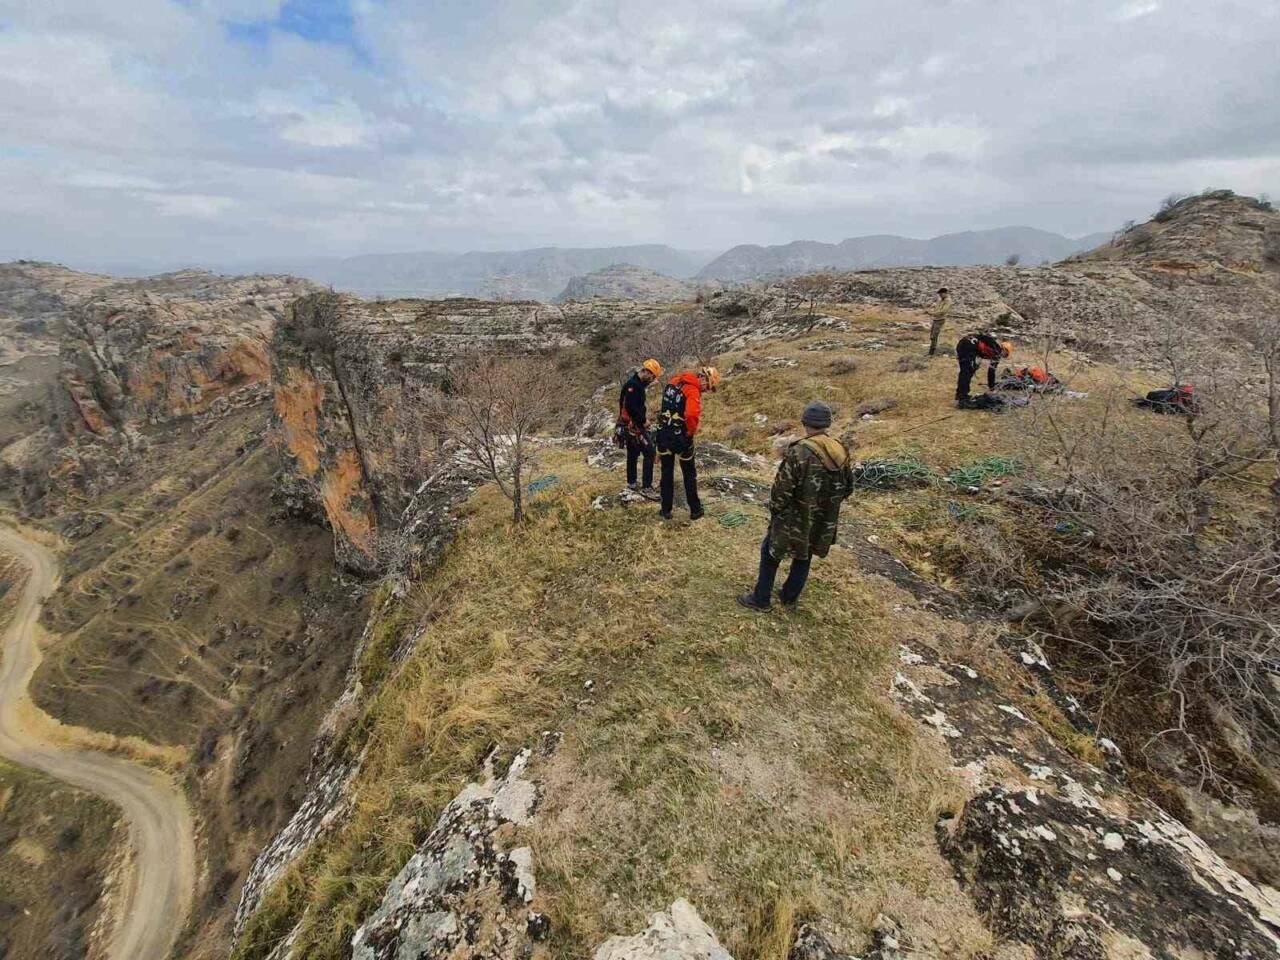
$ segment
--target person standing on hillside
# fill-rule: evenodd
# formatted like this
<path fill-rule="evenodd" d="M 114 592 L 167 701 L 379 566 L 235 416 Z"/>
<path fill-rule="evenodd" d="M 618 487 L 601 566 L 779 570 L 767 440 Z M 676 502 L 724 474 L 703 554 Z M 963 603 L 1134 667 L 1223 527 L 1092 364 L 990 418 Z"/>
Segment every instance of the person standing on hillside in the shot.
<path fill-rule="evenodd" d="M 996 379 L 996 370 L 1001 359 L 1009 358 L 1012 351 L 1012 343 L 997 341 L 992 334 L 985 332 L 968 334 L 957 341 L 956 354 L 959 369 L 956 392 L 956 406 L 963 408 L 970 404 L 970 390 L 972 378 L 984 360 L 988 362 L 988 390 L 994 390 Z"/>
<path fill-rule="evenodd" d="M 936 355 L 938 340 L 952 308 L 952 301 L 949 289 L 945 286 L 939 288 L 937 292 L 938 299 L 926 312 L 931 317 L 930 340 L 928 355 L 932 356 Z"/>
<path fill-rule="evenodd" d="M 812 556 L 826 557 L 837 536 L 839 512 L 843 502 L 853 491 L 853 477 L 849 454 L 841 443 L 826 433 L 832 421 L 832 409 L 822 401 L 814 401 L 805 408 L 801 419 L 807 436 L 790 445 L 777 471 L 770 496 L 770 525 L 761 546 L 759 570 L 754 590 L 738 597 L 738 603 L 753 610 L 764 611 L 770 608 L 774 582 L 782 559 L 792 558 L 788 575 L 779 593 L 779 599 L 785 607 L 794 607 L 807 581 Z"/>
<path fill-rule="evenodd" d="M 646 360 L 624 383 L 620 392 L 618 419 L 615 434 L 627 452 L 626 472 L 628 487 L 646 494 L 653 492 L 654 445 L 649 435 L 646 399 L 647 387 L 662 374 L 663 369 L 656 359 L 651 358 Z M 643 484 L 638 483 L 637 463 L 643 457 Z"/>
<path fill-rule="evenodd" d="M 714 367 L 704 366 L 696 372 L 685 371 L 672 378 L 664 390 L 656 435 L 660 465 L 660 498 L 662 519 L 671 519 L 674 500 L 674 479 L 675 459 L 679 458 L 683 482 L 691 520 L 696 520 L 705 515 L 698 494 L 693 442 L 701 417 L 701 398 L 703 392 L 715 392 L 721 382 L 721 375 Z"/>

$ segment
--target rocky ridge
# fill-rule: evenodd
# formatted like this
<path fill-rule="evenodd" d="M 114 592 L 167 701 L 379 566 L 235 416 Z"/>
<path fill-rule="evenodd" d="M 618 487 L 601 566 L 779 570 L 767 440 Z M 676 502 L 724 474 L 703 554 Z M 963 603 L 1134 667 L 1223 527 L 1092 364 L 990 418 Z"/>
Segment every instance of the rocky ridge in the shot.
<path fill-rule="evenodd" d="M 738 290 L 707 300 L 706 309 L 720 320 L 728 344 L 780 322 L 803 328 L 805 297 L 872 308 L 886 306 L 917 310 L 933 301 L 938 286 L 950 287 L 955 302 L 945 337 L 954 339 L 971 330 L 993 329 L 1036 351 L 1047 340 L 1133 367 L 1163 371 L 1161 344 L 1183 340 L 1214 366 L 1256 367 L 1254 340 L 1280 312 L 1280 214 L 1249 198 L 1222 191 L 1188 198 L 1166 212 L 1163 219 L 1130 229 L 1111 244 L 1050 267 L 929 267 L 866 270 L 778 283 L 762 291 Z"/>
<path fill-rule="evenodd" d="M 266 383 L 270 368 L 267 347 L 274 324 L 287 304 L 313 287 L 292 277 L 224 277 L 200 271 L 185 271 L 112 286 L 73 308 L 66 317 L 60 381 L 71 409 L 65 421 L 68 430 L 98 435 L 203 413 L 237 390 Z"/>
<path fill-rule="evenodd" d="M 602 298 L 652 302 L 659 301 L 670 302 L 692 300 L 698 291 L 693 284 L 666 276 L 655 271 L 629 264 L 614 264 L 588 274 L 571 278 L 565 288 L 554 300 L 558 303 L 581 299 Z"/>

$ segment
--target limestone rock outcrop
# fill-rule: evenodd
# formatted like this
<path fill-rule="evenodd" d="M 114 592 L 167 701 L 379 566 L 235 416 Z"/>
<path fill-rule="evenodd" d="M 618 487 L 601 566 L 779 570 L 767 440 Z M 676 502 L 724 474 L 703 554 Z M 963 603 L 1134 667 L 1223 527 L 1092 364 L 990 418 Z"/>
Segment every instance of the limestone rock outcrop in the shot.
<path fill-rule="evenodd" d="M 352 960 L 393 960 L 436 957 L 467 958 L 525 956 L 546 930 L 546 918 L 529 907 L 537 891 L 530 848 L 514 845 L 509 829 L 529 822 L 538 798 L 536 785 L 524 777 L 532 753 L 526 750 L 517 755 L 503 776 L 496 776 L 489 760 L 485 781 L 470 784 L 448 805 L 423 843 L 390 883 L 381 904 L 357 931 L 352 941 Z"/>
<path fill-rule="evenodd" d="M 333 529 L 336 556 L 346 568 L 362 572 L 381 570 L 387 537 L 396 537 L 415 492 L 432 474 L 441 457 L 440 438 L 429 414 L 431 396 L 438 390 L 450 362 L 478 350 L 524 353 L 578 344 L 603 328 L 619 323 L 621 315 L 591 304 L 553 306 L 532 302 L 494 302 L 464 299 L 370 302 L 346 295 L 316 294 L 296 301 L 276 329 L 271 356 L 276 440 L 286 463 L 279 496 L 296 512 L 321 515 Z"/>
<path fill-rule="evenodd" d="M 714 932 L 704 921 L 690 902 L 682 898 L 674 901 L 668 909 L 651 914 L 647 930 L 632 936 L 615 936 L 604 942 L 594 953 L 593 960 L 733 960 L 732 956 L 720 943 Z"/>
<path fill-rule="evenodd" d="M 938 825 L 939 846 L 995 934 L 1028 944 L 1037 958 L 1103 958 L 1113 956 L 1230 956 L 1246 960 L 1280 955 L 1280 894 L 1239 874 L 1197 835 L 1128 788 L 1116 773 L 1095 767 L 1062 748 L 1032 717 L 1005 700 L 996 684 L 966 664 L 946 661 L 925 645 L 902 647 L 891 693 L 897 703 L 943 742 L 971 793 L 956 816 L 944 817 Z M 1047 669 L 1040 654 L 1029 656 L 1039 672 Z"/>
<path fill-rule="evenodd" d="M 72 308 L 65 319 L 60 379 L 70 411 L 64 422 L 69 431 L 101 434 L 207 412 L 217 401 L 244 390 L 261 389 L 269 378 L 270 364 L 267 349 L 273 327 L 286 304 L 314 287 L 292 277 L 224 277 L 201 271 L 185 271 L 136 281 L 117 283 Z"/>

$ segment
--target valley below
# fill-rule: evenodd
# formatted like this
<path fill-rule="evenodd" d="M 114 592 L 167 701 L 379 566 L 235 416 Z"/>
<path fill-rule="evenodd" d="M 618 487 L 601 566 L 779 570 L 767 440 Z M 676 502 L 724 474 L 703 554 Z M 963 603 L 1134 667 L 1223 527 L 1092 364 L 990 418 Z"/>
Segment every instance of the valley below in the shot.
<path fill-rule="evenodd" d="M 147 956 L 164 957 L 170 952 L 190 909 L 195 879 L 194 832 L 185 797 L 167 775 L 121 756 L 112 756 L 78 743 L 75 731 L 61 737 L 57 723 L 33 710 L 26 690 L 39 660 L 37 625 L 40 601 L 57 586 L 57 559 L 47 547 L 8 528 L 0 528 L 0 551 L 19 559 L 29 572 L 3 635 L 3 670 L 0 674 L 0 757 L 97 795 L 119 808 L 125 820 L 132 856 L 123 869 L 119 898 L 130 907 L 126 916 L 112 932 L 105 953 L 113 960 Z"/>

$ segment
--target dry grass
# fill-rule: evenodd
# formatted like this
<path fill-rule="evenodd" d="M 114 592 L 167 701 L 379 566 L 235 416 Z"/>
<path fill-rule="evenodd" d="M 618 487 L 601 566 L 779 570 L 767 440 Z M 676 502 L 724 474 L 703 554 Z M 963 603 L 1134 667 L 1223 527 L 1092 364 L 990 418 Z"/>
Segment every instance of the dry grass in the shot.
<path fill-rule="evenodd" d="M 912 639 L 966 654 L 1068 747 L 1092 761 L 1097 753 L 985 636 L 940 620 L 860 570 L 844 550 L 819 565 L 800 613 L 758 616 L 732 603 L 752 579 L 763 522 L 758 509 L 744 528 L 716 525 L 717 505 L 700 525 L 659 525 L 650 508 L 596 512 L 588 504 L 620 483 L 584 467 L 579 453 L 548 453 L 542 468 L 563 480 L 533 500 L 531 524 L 514 531 L 495 491 L 483 490 L 471 501 L 469 528 L 437 574 L 412 597 L 413 616 L 387 626 L 383 646 L 425 624 L 419 649 L 379 693 L 346 748 L 370 748 L 352 821 L 312 852 L 271 894 L 236 956 L 263 957 L 277 939 L 301 920 L 301 953 L 320 958 L 341 956 L 356 924 L 379 899 L 388 880 L 492 745 L 514 750 L 553 728 L 566 734 L 558 754 L 536 771 L 547 791 L 532 837 L 541 900 L 554 924 L 549 950 L 558 957 L 586 956 L 606 936 L 641 929 L 646 914 L 688 896 L 741 960 L 786 957 L 797 922 L 821 918 L 853 950 L 879 910 L 898 917 L 924 948 L 945 956 L 1001 955 L 936 850 L 932 829 L 938 814 L 964 802 L 942 748 L 894 710 L 886 697 L 893 650 Z M 1026 453 L 1028 410 L 997 416 L 953 410 L 955 361 L 937 357 L 925 370 L 898 372 L 898 357 L 924 348 L 926 331 L 891 326 L 912 314 L 847 310 L 855 329 L 763 345 L 717 359 L 724 371 L 745 359 L 758 362 L 704 401 L 704 436 L 753 452 L 770 452 L 774 424 L 795 420 L 806 402 L 822 397 L 838 409 L 833 433 L 857 432 L 860 457 L 914 455 L 939 473 L 988 455 Z M 920 574 L 945 583 L 966 575 L 974 523 L 1012 541 L 1027 530 L 1018 511 L 933 486 L 923 490 L 859 496 L 848 510 L 860 525 L 845 535 L 875 534 Z M 1054 364 L 1074 388 L 1101 394 L 1117 384 L 1139 393 L 1152 385 L 1103 367 L 1072 366 L 1065 356 Z M 805 351 L 806 343 L 842 338 L 857 368 L 832 375 L 840 351 Z M 873 422 L 852 419 L 857 404 L 882 395 L 898 402 Z M 946 509 L 951 501 L 978 508 L 961 523 Z M 1097 411 L 1093 396 L 1068 409 L 1084 418 Z M 887 342 L 883 350 L 857 348 L 873 334 Z M 765 357 L 795 360 L 795 367 L 767 365 Z"/>
<path fill-rule="evenodd" d="M 589 503 L 620 482 L 584 466 L 580 452 L 552 452 L 542 465 L 563 481 L 533 500 L 531 523 L 512 530 L 496 493 L 484 489 L 472 500 L 470 528 L 433 579 L 416 589 L 413 624 L 427 625 L 416 652 L 373 702 L 348 749 L 369 748 L 353 818 L 276 888 L 239 947 L 238 958 L 260 957 L 300 919 L 300 950 L 309 957 L 341 957 L 352 932 L 438 814 L 494 744 L 513 750 L 552 728 L 566 734 L 558 754 L 538 771 L 547 797 L 533 834 L 541 903 L 553 919 L 552 953 L 583 957 L 604 937 L 642 927 L 645 915 L 689 895 L 738 958 L 784 958 L 796 920 L 822 916 L 855 942 L 877 908 L 900 909 L 915 900 L 951 956 L 968 956 L 991 947 L 989 939 L 943 865 L 931 836 L 937 813 L 958 801 L 942 752 L 892 709 L 885 694 L 898 637 L 881 582 L 870 582 L 843 551 L 819 566 L 801 612 L 758 616 L 733 603 L 753 575 L 762 523 L 727 529 L 709 519 L 699 524 L 661 525 L 650 508 L 595 512 Z"/>
<path fill-rule="evenodd" d="M 124 837 L 116 835 L 116 811 L 110 804 L 34 772 L 0 761 L 0 919 L 1 941 L 14 957 L 81 956 L 89 944 L 89 934 L 100 913 L 100 897 L 113 850 Z"/>

